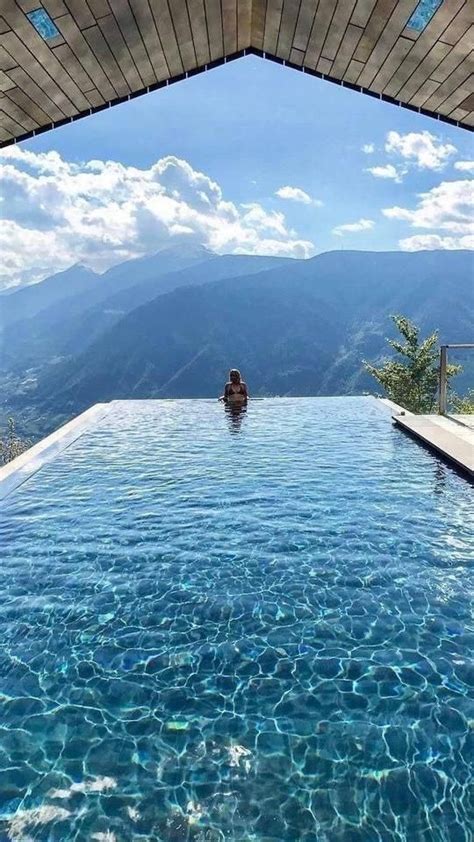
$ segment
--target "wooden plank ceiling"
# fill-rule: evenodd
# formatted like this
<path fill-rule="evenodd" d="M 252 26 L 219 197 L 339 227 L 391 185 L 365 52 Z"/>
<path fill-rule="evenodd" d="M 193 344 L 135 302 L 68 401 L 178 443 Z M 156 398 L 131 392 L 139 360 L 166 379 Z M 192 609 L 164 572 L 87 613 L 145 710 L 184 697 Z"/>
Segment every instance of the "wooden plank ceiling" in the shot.
<path fill-rule="evenodd" d="M 473 5 L 463 0 L 303 0 L 40 0 L 0 0 L 0 146 L 20 140 L 229 60 L 252 52 L 369 94 L 469 129 L 474 125 L 473 59 Z M 38 21 L 47 27 L 46 37 L 37 31 Z"/>

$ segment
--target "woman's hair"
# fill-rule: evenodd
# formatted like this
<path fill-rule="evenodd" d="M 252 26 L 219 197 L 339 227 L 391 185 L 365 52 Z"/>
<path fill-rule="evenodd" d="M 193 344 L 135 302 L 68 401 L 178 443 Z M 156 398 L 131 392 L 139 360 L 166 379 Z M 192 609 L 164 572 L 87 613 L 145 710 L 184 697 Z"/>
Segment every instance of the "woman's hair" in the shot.
<path fill-rule="evenodd" d="M 239 370 L 235 369 L 231 369 L 229 372 L 229 377 L 230 381 L 233 377 L 237 377 L 237 378 L 240 383 L 241 379 L 241 375 Z"/>

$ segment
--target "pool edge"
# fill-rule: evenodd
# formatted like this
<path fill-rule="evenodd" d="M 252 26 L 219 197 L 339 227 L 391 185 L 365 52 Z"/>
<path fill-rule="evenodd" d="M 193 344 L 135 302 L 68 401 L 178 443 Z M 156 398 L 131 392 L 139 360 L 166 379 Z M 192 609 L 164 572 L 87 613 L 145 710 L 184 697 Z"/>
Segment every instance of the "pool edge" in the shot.
<path fill-rule="evenodd" d="M 440 429 L 431 419 L 429 415 L 412 415 L 408 417 L 392 416 L 395 425 L 419 444 L 425 447 L 448 464 L 471 482 L 474 482 L 474 461 L 472 457 L 472 445 L 463 441 L 450 431 Z"/>
<path fill-rule="evenodd" d="M 97 403 L 65 424 L 4 466 L 0 470 L 0 501 L 3 500 L 25 482 L 45 465 L 66 449 L 94 424 L 103 419 L 110 411 L 115 401 L 105 403 Z"/>

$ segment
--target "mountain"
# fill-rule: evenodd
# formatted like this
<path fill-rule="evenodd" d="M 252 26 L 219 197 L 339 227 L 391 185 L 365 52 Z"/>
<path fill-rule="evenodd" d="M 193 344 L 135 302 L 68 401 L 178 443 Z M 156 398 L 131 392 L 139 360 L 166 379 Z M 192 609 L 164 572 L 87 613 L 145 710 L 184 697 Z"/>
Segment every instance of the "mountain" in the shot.
<path fill-rule="evenodd" d="M 55 330 L 64 326 L 63 333 L 67 333 L 76 320 L 82 322 L 85 312 L 121 292 L 125 294 L 137 284 L 148 283 L 155 286 L 155 295 L 161 292 L 155 283 L 161 276 L 210 259 L 215 255 L 202 246 L 182 245 L 178 247 L 168 247 L 152 255 L 123 262 L 111 268 L 101 275 L 79 265 L 47 278 L 39 283 L 8 292 L 0 297 L 0 341 L 10 364 L 16 356 L 21 360 L 31 355 L 42 354 L 42 344 L 48 345 L 47 336 L 53 343 Z"/>
<path fill-rule="evenodd" d="M 91 270 L 81 265 L 77 264 L 64 271 L 57 273 L 41 282 L 26 286 L 16 290 L 6 290 L 0 297 L 0 330 L 20 319 L 28 319 L 34 317 L 42 311 L 74 295 L 89 296 L 100 276 Z"/>
<path fill-rule="evenodd" d="M 34 400 L 43 412 L 75 413 L 95 402 L 117 398 L 164 397 L 210 397 L 219 394 L 229 366 L 241 367 L 253 395 L 313 395 L 357 393 L 375 387 L 361 366 L 364 358 L 376 359 L 386 352 L 385 336 L 391 331 L 389 314 L 400 312 L 412 318 L 425 333 L 439 327 L 441 341 L 469 341 L 472 337 L 474 303 L 472 293 L 472 252 L 429 252 L 328 252 L 306 261 L 295 261 L 260 272 L 198 285 L 180 286 L 132 310 L 94 340 L 86 350 L 66 362 L 46 369 L 38 379 Z"/>
<path fill-rule="evenodd" d="M 180 286 L 194 285 L 257 272 L 291 263 L 291 259 L 242 255 L 219 256 L 202 247 L 182 247 L 163 250 L 152 256 L 125 262 L 96 277 L 94 287 L 55 301 L 44 307 L 31 318 L 18 319 L 4 326 L 1 336 L 4 348 L 0 369 L 18 372 L 47 364 L 81 352 L 105 331 L 136 307 Z M 39 285 L 49 289 L 49 280 Z"/>

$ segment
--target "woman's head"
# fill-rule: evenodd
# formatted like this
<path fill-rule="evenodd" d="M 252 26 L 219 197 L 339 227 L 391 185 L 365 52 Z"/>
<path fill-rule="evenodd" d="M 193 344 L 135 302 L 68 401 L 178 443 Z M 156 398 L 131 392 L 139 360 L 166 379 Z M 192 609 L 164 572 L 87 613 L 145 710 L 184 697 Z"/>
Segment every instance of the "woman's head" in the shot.
<path fill-rule="evenodd" d="M 240 383 L 241 381 L 241 375 L 239 370 L 235 369 L 231 369 L 229 372 L 229 378 L 231 382 L 236 383 Z"/>

